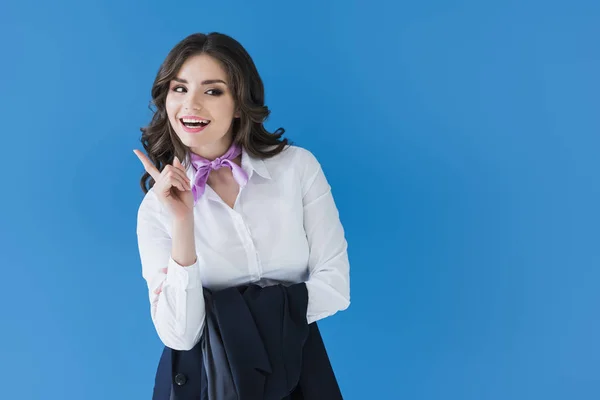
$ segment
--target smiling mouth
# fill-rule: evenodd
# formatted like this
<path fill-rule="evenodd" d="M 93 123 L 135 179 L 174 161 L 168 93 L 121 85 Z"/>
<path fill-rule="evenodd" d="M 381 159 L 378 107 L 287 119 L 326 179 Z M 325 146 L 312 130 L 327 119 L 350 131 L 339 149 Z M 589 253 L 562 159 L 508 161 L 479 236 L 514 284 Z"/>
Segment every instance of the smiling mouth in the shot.
<path fill-rule="evenodd" d="M 197 122 L 184 122 L 183 119 L 179 119 L 182 124 L 183 125 L 189 128 L 198 128 L 207 126 L 211 121 L 207 120 L 207 122 L 195 121 Z"/>

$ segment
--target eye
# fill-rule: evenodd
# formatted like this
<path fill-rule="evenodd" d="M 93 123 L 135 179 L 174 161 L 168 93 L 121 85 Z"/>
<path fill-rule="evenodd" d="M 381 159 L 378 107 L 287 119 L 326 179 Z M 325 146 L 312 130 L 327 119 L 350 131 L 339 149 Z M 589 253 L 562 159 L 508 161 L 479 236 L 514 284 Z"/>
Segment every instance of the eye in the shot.
<path fill-rule="evenodd" d="M 219 96 L 224 93 L 223 92 L 223 91 L 219 89 L 210 89 L 204 93 L 213 92 L 215 93 L 210 95 L 212 96 Z M 178 91 L 178 89 L 182 89 L 186 90 L 187 89 L 183 86 L 176 86 L 171 90 L 177 93 L 185 93 L 181 91 Z"/>

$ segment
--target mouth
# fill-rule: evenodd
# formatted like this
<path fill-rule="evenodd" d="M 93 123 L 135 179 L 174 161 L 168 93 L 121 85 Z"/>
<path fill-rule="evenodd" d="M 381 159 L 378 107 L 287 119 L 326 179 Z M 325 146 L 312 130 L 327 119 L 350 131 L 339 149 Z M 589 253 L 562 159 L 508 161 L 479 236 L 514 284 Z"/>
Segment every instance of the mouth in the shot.
<path fill-rule="evenodd" d="M 210 120 L 202 119 L 196 119 L 180 118 L 179 120 L 182 124 L 183 125 L 189 128 L 195 128 L 204 127 L 208 125 L 211 121 Z"/>
<path fill-rule="evenodd" d="M 211 121 L 209 120 L 192 119 L 184 118 L 180 118 L 179 120 L 183 128 L 186 132 L 194 133 L 202 131 L 205 127 L 209 125 Z"/>

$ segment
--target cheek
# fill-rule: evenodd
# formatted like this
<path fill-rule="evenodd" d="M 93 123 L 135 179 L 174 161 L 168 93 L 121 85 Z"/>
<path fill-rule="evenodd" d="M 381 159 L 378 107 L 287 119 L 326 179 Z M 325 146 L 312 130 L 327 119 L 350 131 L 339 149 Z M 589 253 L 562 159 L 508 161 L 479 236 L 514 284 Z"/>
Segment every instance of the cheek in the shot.
<path fill-rule="evenodd" d="M 223 121 L 227 121 L 230 117 L 233 118 L 233 115 L 235 111 L 235 105 L 233 101 L 229 99 L 229 101 L 221 103 L 216 107 L 214 107 L 214 114 L 218 114 L 220 120 Z"/>
<path fill-rule="evenodd" d="M 170 120 L 172 121 L 176 118 L 179 106 L 178 101 L 169 96 L 165 99 L 165 107 Z"/>

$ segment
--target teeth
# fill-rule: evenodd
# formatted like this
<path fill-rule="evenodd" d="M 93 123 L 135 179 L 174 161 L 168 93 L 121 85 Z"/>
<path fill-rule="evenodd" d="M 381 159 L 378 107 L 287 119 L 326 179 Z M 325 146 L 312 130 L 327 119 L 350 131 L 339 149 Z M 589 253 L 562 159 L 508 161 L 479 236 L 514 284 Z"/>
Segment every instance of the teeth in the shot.
<path fill-rule="evenodd" d="M 208 120 L 190 119 L 185 119 L 185 118 L 181 120 L 185 123 L 196 123 L 201 122 L 207 124 L 208 124 L 209 121 Z"/>

